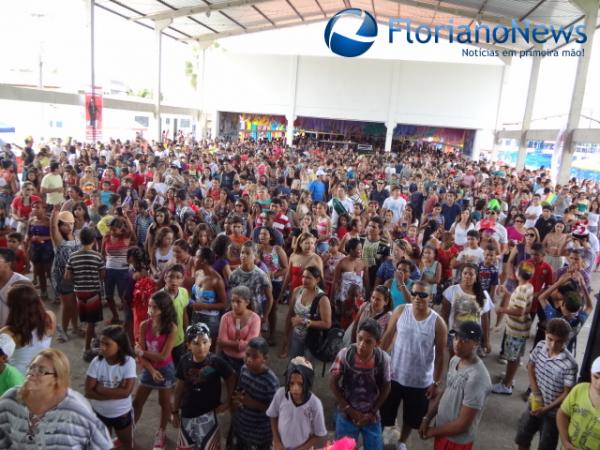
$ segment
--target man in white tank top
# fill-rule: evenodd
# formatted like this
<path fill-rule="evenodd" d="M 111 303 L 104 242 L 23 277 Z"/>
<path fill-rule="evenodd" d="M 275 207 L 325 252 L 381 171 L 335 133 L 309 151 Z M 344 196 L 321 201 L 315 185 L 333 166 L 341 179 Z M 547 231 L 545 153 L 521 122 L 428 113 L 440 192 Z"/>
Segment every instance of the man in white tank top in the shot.
<path fill-rule="evenodd" d="M 412 429 L 420 429 L 422 418 L 426 415 L 430 399 L 435 398 L 442 377 L 444 362 L 444 353 L 447 341 L 447 328 L 443 318 L 430 308 L 431 299 L 431 285 L 422 281 L 416 281 L 411 288 L 411 303 L 399 306 L 394 310 L 383 338 L 381 348 L 391 352 L 391 391 L 381 409 L 382 427 L 394 427 L 400 402 L 403 406 L 403 421 L 400 439 L 397 446 L 397 450 L 406 450 L 406 442 Z"/>

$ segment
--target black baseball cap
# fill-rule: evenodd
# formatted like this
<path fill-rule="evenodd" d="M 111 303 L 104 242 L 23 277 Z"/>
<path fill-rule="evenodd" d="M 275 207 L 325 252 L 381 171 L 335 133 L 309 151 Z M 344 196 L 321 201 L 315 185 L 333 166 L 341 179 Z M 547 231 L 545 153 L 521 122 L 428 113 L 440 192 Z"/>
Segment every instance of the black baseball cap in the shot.
<path fill-rule="evenodd" d="M 480 325 L 476 322 L 472 321 L 467 321 L 460 324 L 458 330 L 453 331 L 455 335 L 463 339 L 469 339 L 479 343 L 482 337 L 482 329 Z"/>

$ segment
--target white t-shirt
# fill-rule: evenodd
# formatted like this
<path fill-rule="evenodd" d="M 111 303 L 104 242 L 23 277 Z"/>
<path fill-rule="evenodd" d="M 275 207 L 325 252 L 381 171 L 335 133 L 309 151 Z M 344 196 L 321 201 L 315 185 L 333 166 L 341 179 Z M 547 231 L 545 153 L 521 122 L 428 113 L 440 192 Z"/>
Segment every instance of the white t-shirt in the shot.
<path fill-rule="evenodd" d="M 474 321 L 481 324 L 481 315 L 491 311 L 493 304 L 488 293 L 484 291 L 485 300 L 482 308 L 476 301 L 475 296 L 464 292 L 458 283 L 449 287 L 443 292 L 443 296 L 451 305 L 448 328 L 450 330 L 457 330 L 461 323 L 468 321 Z"/>
<path fill-rule="evenodd" d="M 525 214 L 526 218 L 529 215 L 535 214 L 536 215 L 535 219 L 527 219 L 525 223 L 525 227 L 527 228 L 534 227 L 537 220 L 542 213 L 543 209 L 541 205 L 536 206 L 532 205 L 530 205 L 526 210 Z"/>
<path fill-rule="evenodd" d="M 280 387 L 276 392 L 270 405 L 265 414 L 271 418 L 278 417 L 278 428 L 281 438 L 283 446 L 285 450 L 292 450 L 302 446 L 308 439 L 312 435 L 324 438 L 327 434 L 327 430 L 325 426 L 323 408 L 321 401 L 315 394 L 312 394 L 306 403 L 296 406 L 291 398 L 286 398 L 285 387 Z"/>
<path fill-rule="evenodd" d="M 478 246 L 476 249 L 472 249 L 466 246 L 457 256 L 457 261 L 462 262 L 470 262 L 476 264 L 483 262 L 484 258 L 484 252 L 482 248 Z M 468 257 L 472 257 L 475 259 L 471 261 L 467 260 Z"/>
<path fill-rule="evenodd" d="M 95 379 L 104 386 L 108 388 L 117 388 L 124 380 L 132 378 L 137 379 L 135 360 L 131 356 L 126 356 L 125 364 L 121 365 L 117 364 L 110 366 L 104 358 L 100 360 L 99 357 L 94 358 L 89 367 L 86 375 Z M 89 400 L 95 412 L 105 417 L 112 418 L 119 417 L 129 412 L 132 408 L 132 399 L 131 395 L 123 399 L 101 400 Z"/>
<path fill-rule="evenodd" d="M 63 188 L 63 181 L 61 176 L 57 174 L 49 173 L 43 177 L 41 183 L 41 188 L 52 189 Z M 59 192 L 54 192 L 46 194 L 46 203 L 50 205 L 58 204 L 64 202 L 63 191 Z"/>
<path fill-rule="evenodd" d="M 12 276 L 0 290 L 0 327 L 4 326 L 8 317 L 9 312 L 9 308 L 7 304 L 7 296 L 8 292 L 14 283 L 21 281 L 27 282 L 31 281 L 28 278 L 18 273 L 14 272 Z"/>
<path fill-rule="evenodd" d="M 391 210 L 393 213 L 393 224 L 397 224 L 401 220 L 406 204 L 406 200 L 400 197 L 396 199 L 392 198 L 393 197 L 389 197 L 385 199 L 383 204 L 383 208 Z"/>
<path fill-rule="evenodd" d="M 470 223 L 466 229 L 461 226 L 458 222 L 454 226 L 454 239 L 456 245 L 462 246 L 466 245 L 467 241 L 467 235 L 468 231 L 476 229 L 474 223 Z"/>

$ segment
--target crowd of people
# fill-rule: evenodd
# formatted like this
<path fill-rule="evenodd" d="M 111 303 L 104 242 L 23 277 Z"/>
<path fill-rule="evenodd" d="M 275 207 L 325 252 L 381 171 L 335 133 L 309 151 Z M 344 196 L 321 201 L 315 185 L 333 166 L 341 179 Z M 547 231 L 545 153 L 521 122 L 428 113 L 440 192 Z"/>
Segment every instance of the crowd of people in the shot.
<path fill-rule="evenodd" d="M 2 151 L 0 182 L 0 394 L 0 448 L 39 448 L 134 449 L 136 428 L 151 392 L 157 390 L 161 421 L 152 447 L 164 450 L 168 425 L 178 429 L 177 449 L 218 449 L 223 435 L 228 450 L 309 449 L 326 446 L 326 417 L 335 415 L 335 439 L 360 439 L 366 450 L 383 449 L 384 436 L 398 423 L 401 430 L 396 449 L 405 450 L 411 431 L 432 442 L 436 450 L 469 450 L 478 442 L 477 431 L 489 394 L 510 395 L 518 388 L 528 400 L 514 429 L 516 447 L 527 450 L 539 432 L 539 449 L 600 449 L 600 357 L 592 364 L 591 383 L 577 383 L 576 336 L 593 310 L 590 278 L 599 266 L 600 185 L 583 179 L 556 186 L 545 169 L 519 171 L 496 162 L 475 162 L 422 143 L 406 144 L 400 152 L 360 154 L 350 149 L 326 148 L 310 141 L 291 148 L 274 142 L 197 141 L 185 136 L 158 144 L 142 139 L 91 144 L 57 140 L 36 146 L 30 137 L 21 150 L 22 168 L 9 144 Z M 83 393 L 70 388 L 70 364 L 60 344 L 80 338 L 82 358 L 88 365 Z M 328 412 L 312 389 L 316 366 L 330 362 L 328 382 L 337 410 Z M 493 384 L 483 358 L 496 358 L 507 366 L 503 377 Z M 272 352 L 288 362 L 285 374 L 275 374 L 268 362 Z M 514 386 L 515 375 L 527 354 L 528 386 Z M 219 430 L 219 413 L 231 414 L 229 430 Z M 500 348 L 492 348 L 491 332 L 503 332 Z M 58 318 L 50 309 L 60 305 Z"/>

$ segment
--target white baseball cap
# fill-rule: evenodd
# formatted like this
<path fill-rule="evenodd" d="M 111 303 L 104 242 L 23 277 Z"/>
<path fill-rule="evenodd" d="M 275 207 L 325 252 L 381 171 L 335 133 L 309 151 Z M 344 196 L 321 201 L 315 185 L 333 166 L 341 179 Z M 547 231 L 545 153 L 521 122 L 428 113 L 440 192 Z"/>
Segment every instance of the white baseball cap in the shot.
<path fill-rule="evenodd" d="M 591 369 L 591 373 L 600 373 L 600 357 L 597 357 L 592 364 Z"/>
<path fill-rule="evenodd" d="M 322 176 L 326 175 L 325 169 L 324 171 L 322 168 L 318 168 L 317 172 L 316 170 L 316 175 L 318 176 Z"/>
<path fill-rule="evenodd" d="M 4 334 L 0 334 L 0 349 L 5 356 L 6 354 L 7 358 L 9 358 L 13 355 L 16 345 L 13 339 L 10 335 L 6 334 L 2 333 Z"/>

